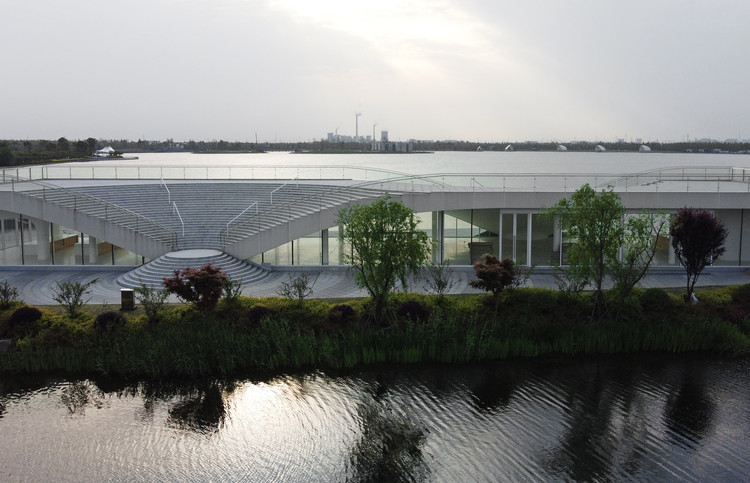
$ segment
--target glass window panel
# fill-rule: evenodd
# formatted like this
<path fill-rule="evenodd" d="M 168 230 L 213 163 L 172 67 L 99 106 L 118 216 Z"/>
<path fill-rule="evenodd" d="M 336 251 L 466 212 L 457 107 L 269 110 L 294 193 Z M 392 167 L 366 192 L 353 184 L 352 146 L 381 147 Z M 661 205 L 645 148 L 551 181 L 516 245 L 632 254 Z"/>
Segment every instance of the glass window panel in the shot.
<path fill-rule="evenodd" d="M 555 248 L 554 218 L 540 214 L 532 214 L 532 230 L 531 265 L 550 266 L 555 265 L 559 263 L 559 247 Z"/>

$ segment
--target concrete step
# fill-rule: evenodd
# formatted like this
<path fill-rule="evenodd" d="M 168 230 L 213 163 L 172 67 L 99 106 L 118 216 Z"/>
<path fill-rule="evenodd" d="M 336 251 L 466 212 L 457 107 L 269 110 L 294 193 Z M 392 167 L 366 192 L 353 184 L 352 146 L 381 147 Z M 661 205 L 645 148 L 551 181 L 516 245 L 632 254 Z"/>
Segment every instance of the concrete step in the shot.
<path fill-rule="evenodd" d="M 268 270 L 254 263 L 236 258 L 217 250 L 203 249 L 194 249 L 168 253 L 144 265 L 122 275 L 116 280 L 119 285 L 128 288 L 138 288 L 142 283 L 157 288 L 163 288 L 162 280 L 173 276 L 175 270 L 182 270 L 188 267 L 197 269 L 209 263 L 220 268 L 233 280 L 241 280 L 244 286 L 263 279 L 269 274 Z"/>

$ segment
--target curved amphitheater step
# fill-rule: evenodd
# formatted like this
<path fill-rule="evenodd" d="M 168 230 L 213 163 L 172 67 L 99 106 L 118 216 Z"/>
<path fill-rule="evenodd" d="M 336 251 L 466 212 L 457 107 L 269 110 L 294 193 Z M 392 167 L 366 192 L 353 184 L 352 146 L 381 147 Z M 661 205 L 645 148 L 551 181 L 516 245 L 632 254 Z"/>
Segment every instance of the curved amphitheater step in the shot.
<path fill-rule="evenodd" d="M 146 264 L 128 272 L 117 278 L 117 284 L 127 288 L 139 287 L 143 283 L 155 287 L 162 287 L 162 279 L 174 276 L 174 270 L 181 270 L 187 267 L 199 268 L 209 263 L 220 268 L 233 280 L 242 280 L 243 286 L 262 279 L 268 275 L 268 270 L 254 263 L 236 258 L 217 250 L 199 249 L 201 250 L 186 250 L 168 253 Z"/>

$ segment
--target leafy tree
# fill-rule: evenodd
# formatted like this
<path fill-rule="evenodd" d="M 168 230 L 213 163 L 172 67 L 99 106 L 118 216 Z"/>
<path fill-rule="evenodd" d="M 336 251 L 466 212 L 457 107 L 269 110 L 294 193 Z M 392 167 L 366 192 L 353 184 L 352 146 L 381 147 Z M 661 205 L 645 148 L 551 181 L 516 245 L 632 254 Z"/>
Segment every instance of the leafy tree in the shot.
<path fill-rule="evenodd" d="M 0 166 L 11 166 L 15 165 L 15 156 L 10 146 L 5 142 L 0 142 Z"/>
<path fill-rule="evenodd" d="M 173 277 L 164 279 L 163 284 L 168 291 L 174 294 L 183 301 L 191 304 L 203 315 L 216 308 L 219 301 L 228 282 L 228 276 L 218 267 L 208 264 L 198 269 L 188 267 L 182 270 L 175 270 Z"/>
<path fill-rule="evenodd" d="M 66 152 L 70 150 L 70 144 L 68 140 L 64 137 L 62 137 L 58 139 L 57 144 L 57 149 L 60 151 Z"/>
<path fill-rule="evenodd" d="M 88 144 L 85 142 L 87 141 L 79 140 L 75 143 L 75 152 L 82 155 L 87 153 L 88 149 Z"/>
<path fill-rule="evenodd" d="M 704 269 L 725 252 L 725 243 L 728 233 L 723 223 L 708 211 L 690 208 L 682 208 L 673 219 L 669 230 L 675 254 L 682 266 L 686 269 L 687 277 L 686 287 L 688 300 L 692 298 L 696 281 Z"/>
<path fill-rule="evenodd" d="M 86 283 L 78 282 L 56 282 L 56 288 L 52 288 L 53 300 L 62 306 L 67 314 L 72 318 L 76 318 L 80 313 L 81 309 L 87 304 L 91 297 L 85 299 L 85 296 L 91 292 L 90 287 L 98 282 L 98 277 Z"/>
<path fill-rule="evenodd" d="M 667 217 L 660 214 L 643 214 L 626 217 L 624 225 L 625 229 L 623 235 L 622 258 L 613 263 L 610 274 L 613 279 L 619 300 L 623 301 L 630 295 L 632 291 L 645 276 L 654 258 L 660 238 L 667 234 Z"/>
<path fill-rule="evenodd" d="M 625 231 L 622 221 L 625 210 L 618 195 L 610 187 L 598 193 L 586 183 L 571 195 L 570 199 L 562 199 L 549 210 L 550 215 L 560 215 L 560 225 L 574 242 L 568 252 L 569 267 L 568 276 L 575 280 L 589 280 L 595 286 L 594 303 L 594 315 L 602 315 L 604 307 L 603 284 L 606 276 L 618 259 L 619 250 L 623 243 Z"/>
<path fill-rule="evenodd" d="M 399 281 L 404 289 L 408 288 L 407 277 L 411 275 L 416 276 L 429 255 L 430 244 L 426 233 L 417 229 L 418 219 L 413 211 L 402 203 L 385 197 L 369 205 L 356 205 L 339 211 L 339 223 L 343 225 L 343 239 L 351 245 L 351 253 L 344 256 L 355 272 L 357 285 L 369 293 L 374 303 L 376 320 L 381 320 L 387 304 L 387 299 Z"/>

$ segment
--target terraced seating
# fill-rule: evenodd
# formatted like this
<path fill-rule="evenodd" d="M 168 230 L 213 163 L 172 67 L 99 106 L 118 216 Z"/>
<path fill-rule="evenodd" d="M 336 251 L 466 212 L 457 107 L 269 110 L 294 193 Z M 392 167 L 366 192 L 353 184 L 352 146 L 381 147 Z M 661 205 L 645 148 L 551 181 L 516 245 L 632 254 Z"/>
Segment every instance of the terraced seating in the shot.
<path fill-rule="evenodd" d="M 155 236 L 163 236 L 159 231 L 176 233 L 176 249 L 221 249 L 224 245 L 326 209 L 337 209 L 353 201 L 376 198 L 382 194 L 380 190 L 323 183 L 293 181 L 288 183 L 243 181 L 211 182 L 171 181 L 166 186 L 159 182 L 80 186 L 73 189 L 47 188 L 24 193 L 76 210 Z"/>

